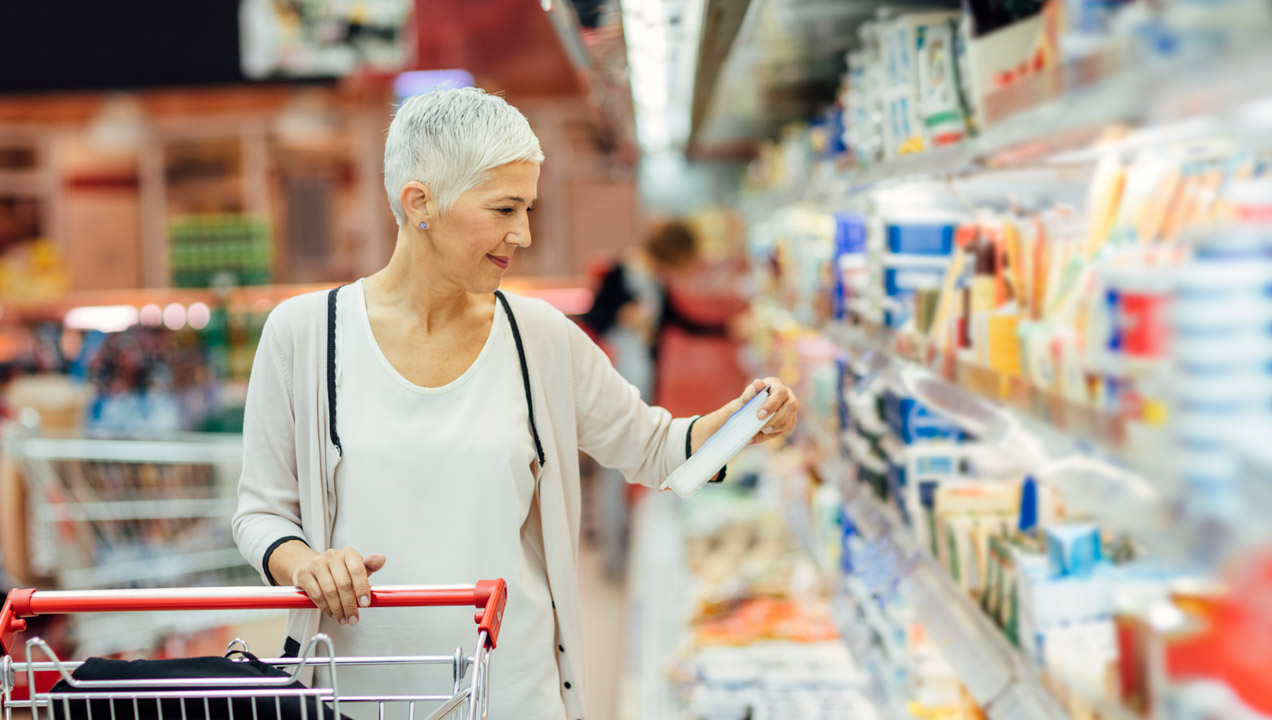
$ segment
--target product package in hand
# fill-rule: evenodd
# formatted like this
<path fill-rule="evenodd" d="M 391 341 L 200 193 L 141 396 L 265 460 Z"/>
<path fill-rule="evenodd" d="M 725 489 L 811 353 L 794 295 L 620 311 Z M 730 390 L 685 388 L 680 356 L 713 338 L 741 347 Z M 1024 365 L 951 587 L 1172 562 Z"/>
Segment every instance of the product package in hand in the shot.
<path fill-rule="evenodd" d="M 662 485 L 662 489 L 671 489 L 684 498 L 694 494 L 719 473 L 722 468 L 739 453 L 766 424 L 772 420 L 772 415 L 762 420 L 759 416 L 759 411 L 770 395 L 770 387 L 765 387 L 738 411 L 715 433 L 683 464 L 673 472 Z"/>

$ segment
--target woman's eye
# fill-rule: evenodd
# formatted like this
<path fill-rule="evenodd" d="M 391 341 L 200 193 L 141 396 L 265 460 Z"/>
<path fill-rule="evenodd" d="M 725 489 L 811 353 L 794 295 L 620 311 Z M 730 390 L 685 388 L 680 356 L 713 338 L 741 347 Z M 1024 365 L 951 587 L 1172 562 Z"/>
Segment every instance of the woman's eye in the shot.
<path fill-rule="evenodd" d="M 497 211 L 504 215 L 511 215 L 516 210 L 512 208 L 499 208 Z"/>

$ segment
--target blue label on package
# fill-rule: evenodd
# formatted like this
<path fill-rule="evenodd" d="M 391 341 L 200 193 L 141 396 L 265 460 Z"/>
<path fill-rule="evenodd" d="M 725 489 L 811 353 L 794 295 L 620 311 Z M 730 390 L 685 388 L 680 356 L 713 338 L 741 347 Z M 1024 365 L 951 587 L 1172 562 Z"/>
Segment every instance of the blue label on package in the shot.
<path fill-rule="evenodd" d="M 923 223 L 921 224 L 909 224 L 887 225 L 886 230 L 887 244 L 890 252 L 896 254 L 951 255 L 954 245 L 955 225 L 945 223 Z"/>
<path fill-rule="evenodd" d="M 890 395 L 885 398 L 886 421 L 894 434 L 907 444 L 926 439 L 940 439 L 959 440 L 962 436 L 962 430 L 951 421 L 913 399 Z"/>

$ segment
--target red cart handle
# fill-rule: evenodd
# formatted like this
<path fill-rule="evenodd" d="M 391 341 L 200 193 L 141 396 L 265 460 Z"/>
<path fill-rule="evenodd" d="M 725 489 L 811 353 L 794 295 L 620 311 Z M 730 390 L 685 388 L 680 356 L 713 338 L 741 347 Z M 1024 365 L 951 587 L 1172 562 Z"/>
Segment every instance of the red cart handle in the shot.
<path fill-rule="evenodd" d="M 250 587 L 244 587 L 74 591 L 43 591 L 31 589 L 12 589 L 0 610 L 0 654 L 7 654 L 15 634 L 26 629 L 24 618 L 49 614 L 183 610 L 288 609 L 307 609 L 315 607 L 304 591 L 293 587 Z M 474 618 L 480 629 L 487 633 L 487 643 L 492 650 L 496 645 L 507 600 L 507 589 L 504 579 L 479 581 L 476 585 L 454 586 L 390 586 L 372 587 L 369 607 L 473 606 L 479 608 Z"/>

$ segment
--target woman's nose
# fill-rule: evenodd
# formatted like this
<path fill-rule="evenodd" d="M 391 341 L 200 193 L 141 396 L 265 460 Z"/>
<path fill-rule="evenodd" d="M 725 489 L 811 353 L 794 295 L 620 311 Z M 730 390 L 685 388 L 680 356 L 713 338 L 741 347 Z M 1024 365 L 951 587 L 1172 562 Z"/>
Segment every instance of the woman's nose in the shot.
<path fill-rule="evenodd" d="M 505 240 L 510 244 L 527 249 L 532 243 L 532 236 L 528 216 L 521 226 L 509 234 Z"/>

